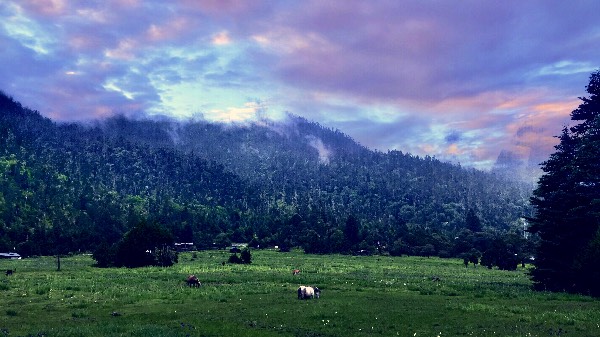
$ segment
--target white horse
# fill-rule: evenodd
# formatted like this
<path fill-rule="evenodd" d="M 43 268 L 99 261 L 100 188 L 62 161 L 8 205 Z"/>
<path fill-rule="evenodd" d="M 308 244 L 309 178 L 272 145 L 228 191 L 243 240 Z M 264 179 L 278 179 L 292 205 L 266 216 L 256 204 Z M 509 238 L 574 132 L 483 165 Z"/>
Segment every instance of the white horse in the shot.
<path fill-rule="evenodd" d="M 306 299 L 319 298 L 320 296 L 320 289 L 316 287 L 306 286 L 300 286 L 297 291 L 298 297 L 299 300 Z"/>

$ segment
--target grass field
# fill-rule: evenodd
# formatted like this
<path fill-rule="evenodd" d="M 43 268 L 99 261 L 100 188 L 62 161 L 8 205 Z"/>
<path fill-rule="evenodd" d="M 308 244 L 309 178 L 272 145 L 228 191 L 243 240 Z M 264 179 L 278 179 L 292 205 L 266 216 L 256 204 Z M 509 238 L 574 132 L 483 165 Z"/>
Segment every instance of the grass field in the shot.
<path fill-rule="evenodd" d="M 470 266 L 465 268 L 461 260 L 411 257 L 358 257 L 335 255 L 306 255 L 300 252 L 281 253 L 266 251 L 253 251 L 253 263 L 249 265 L 221 265 L 230 254 L 223 251 L 207 251 L 181 254 L 178 264 L 170 268 L 96 269 L 90 256 L 81 255 L 61 259 L 61 271 L 57 271 L 55 258 L 47 257 L 19 260 L 0 260 L 0 270 L 17 269 L 12 276 L 0 275 L 0 336 L 316 336 L 600 336 L 600 301 L 589 297 L 563 294 L 532 292 L 526 271 L 502 271 Z M 301 284 L 318 286 L 322 290 L 321 299 L 299 301 L 295 290 Z M 202 288 L 189 288 L 183 284 L 188 274 L 197 274 L 203 283 Z M 303 271 L 297 277 L 291 274 L 295 267 Z"/>

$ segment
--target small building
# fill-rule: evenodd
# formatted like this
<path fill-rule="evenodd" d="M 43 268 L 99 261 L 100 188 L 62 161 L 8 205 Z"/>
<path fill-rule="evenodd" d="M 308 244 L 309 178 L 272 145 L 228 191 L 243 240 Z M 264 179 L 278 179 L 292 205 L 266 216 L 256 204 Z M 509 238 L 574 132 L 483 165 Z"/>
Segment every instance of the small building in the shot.
<path fill-rule="evenodd" d="M 17 253 L 0 253 L 0 259 L 21 259 L 22 257 Z"/>
<path fill-rule="evenodd" d="M 174 246 L 175 246 L 175 250 L 178 252 L 188 251 L 195 250 L 194 244 L 192 243 L 175 243 Z"/>

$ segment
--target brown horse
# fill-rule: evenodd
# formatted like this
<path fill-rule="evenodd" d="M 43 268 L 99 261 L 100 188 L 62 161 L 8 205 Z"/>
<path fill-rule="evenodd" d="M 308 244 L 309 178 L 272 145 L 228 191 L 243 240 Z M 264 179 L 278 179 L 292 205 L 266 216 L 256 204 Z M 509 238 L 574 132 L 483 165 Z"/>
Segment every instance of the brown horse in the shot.
<path fill-rule="evenodd" d="M 200 287 L 201 285 L 201 283 L 198 278 L 194 275 L 189 275 L 186 282 L 189 287 Z"/>
<path fill-rule="evenodd" d="M 293 275 L 298 275 L 300 272 L 300 270 L 298 269 L 294 269 L 293 271 Z"/>

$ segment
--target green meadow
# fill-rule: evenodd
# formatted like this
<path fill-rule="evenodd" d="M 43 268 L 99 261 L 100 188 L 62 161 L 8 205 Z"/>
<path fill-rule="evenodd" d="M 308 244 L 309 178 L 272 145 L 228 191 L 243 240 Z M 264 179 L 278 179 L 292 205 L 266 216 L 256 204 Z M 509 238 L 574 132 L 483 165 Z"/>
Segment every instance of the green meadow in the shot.
<path fill-rule="evenodd" d="M 45 257 L 17 260 L 0 260 L 0 336 L 323 336 L 600 336 L 600 301 L 591 297 L 532 291 L 526 270 L 509 271 L 491 270 L 478 266 L 465 268 L 461 260 L 413 257 L 320 255 L 306 255 L 298 251 L 287 253 L 262 250 L 253 252 L 252 265 L 222 264 L 230 254 L 224 251 L 207 251 L 180 254 L 179 263 L 169 268 L 152 267 L 135 269 L 115 268 L 102 269 L 93 267 L 94 261 L 88 254 L 61 258 L 61 270 L 57 271 L 55 257 Z M 296 290 L 299 285 L 316 285 L 322 290 L 320 299 L 298 301 Z M 189 288 L 184 284 L 188 274 L 197 274 L 203 285 L 199 288 Z M 5 269 L 16 269 L 12 276 L 4 276 Z M 301 269 L 300 275 L 292 276 L 292 269 Z"/>

